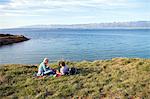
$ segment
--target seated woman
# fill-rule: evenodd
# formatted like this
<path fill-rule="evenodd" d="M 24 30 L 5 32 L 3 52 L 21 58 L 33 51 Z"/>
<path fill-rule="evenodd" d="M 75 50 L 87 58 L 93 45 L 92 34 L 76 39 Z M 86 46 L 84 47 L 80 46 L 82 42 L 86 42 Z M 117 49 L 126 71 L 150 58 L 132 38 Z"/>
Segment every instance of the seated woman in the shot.
<path fill-rule="evenodd" d="M 64 75 L 68 74 L 69 73 L 69 69 L 67 65 L 66 65 L 64 61 L 60 61 L 62 62 L 59 62 L 59 66 L 62 68 L 60 68 L 60 72 L 57 72 L 57 76 Z"/>
<path fill-rule="evenodd" d="M 48 58 L 44 58 L 43 62 L 39 65 L 37 76 L 42 76 L 46 75 L 55 74 L 55 72 L 51 69 L 48 67 L 48 60 L 49 62 Z"/>

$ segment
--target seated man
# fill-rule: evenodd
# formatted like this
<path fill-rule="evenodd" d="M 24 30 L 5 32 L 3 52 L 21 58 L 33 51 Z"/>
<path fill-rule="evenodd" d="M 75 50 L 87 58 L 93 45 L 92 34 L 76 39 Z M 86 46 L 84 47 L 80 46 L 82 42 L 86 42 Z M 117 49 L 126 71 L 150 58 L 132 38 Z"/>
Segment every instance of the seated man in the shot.
<path fill-rule="evenodd" d="M 48 60 L 49 62 L 48 58 L 44 58 L 43 62 L 39 65 L 37 76 L 41 76 L 46 75 L 55 74 L 55 72 L 51 69 L 48 67 Z"/>

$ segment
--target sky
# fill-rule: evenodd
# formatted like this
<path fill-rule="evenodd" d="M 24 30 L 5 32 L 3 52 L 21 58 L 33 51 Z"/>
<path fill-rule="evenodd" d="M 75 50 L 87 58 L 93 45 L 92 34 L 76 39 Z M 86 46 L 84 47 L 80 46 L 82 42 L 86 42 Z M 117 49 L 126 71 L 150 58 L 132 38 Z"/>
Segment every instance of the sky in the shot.
<path fill-rule="evenodd" d="M 114 22 L 138 21 L 150 21 L 150 0 L 0 0 L 0 28 L 11 28 L 24 26 L 33 25 L 40 25 L 59 24 L 80 24 L 93 23 Z"/>

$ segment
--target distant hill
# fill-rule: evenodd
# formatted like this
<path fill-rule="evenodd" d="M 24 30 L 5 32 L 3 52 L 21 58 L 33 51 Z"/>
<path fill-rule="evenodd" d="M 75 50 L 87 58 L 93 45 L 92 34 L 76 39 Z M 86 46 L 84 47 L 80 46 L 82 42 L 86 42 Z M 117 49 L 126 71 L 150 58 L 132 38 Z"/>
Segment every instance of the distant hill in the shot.
<path fill-rule="evenodd" d="M 36 25 L 21 27 L 24 28 L 49 28 L 56 29 L 61 28 L 76 29 L 80 28 L 83 29 L 100 29 L 107 28 L 105 29 L 109 28 L 107 29 L 112 28 L 117 28 L 115 29 L 120 28 L 132 28 L 130 29 L 135 28 L 150 28 L 150 21 L 137 21 L 135 22 L 119 22 L 105 23 L 96 23 L 82 24 L 78 24 L 64 25 L 58 25 L 60 24 L 56 25 L 58 24 L 52 25 Z"/>

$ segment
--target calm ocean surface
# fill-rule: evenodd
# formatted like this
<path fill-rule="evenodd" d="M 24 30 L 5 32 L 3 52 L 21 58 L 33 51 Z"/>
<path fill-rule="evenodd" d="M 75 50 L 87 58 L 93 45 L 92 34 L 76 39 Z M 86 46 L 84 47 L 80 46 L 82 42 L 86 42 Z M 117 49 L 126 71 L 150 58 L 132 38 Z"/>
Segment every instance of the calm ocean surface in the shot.
<path fill-rule="evenodd" d="M 88 60 L 92 61 L 93 60 L 106 59 L 110 59 L 116 57 L 131 57 L 146 58 L 150 58 L 150 29 L 144 29 L 138 30 L 140 29 L 122 30 L 124 29 L 116 30 L 72 30 L 60 29 L 56 30 L 44 29 L 20 29 L 18 30 L 0 30 L 0 33 L 4 33 L 19 34 L 24 35 L 31 39 L 31 40 L 20 43 L 4 46 L 0 47 L 0 64 L 12 63 L 35 64 L 39 64 L 42 60 L 45 57 L 49 58 L 51 62 L 56 61 L 62 59 L 73 61 L 77 61 Z"/>

